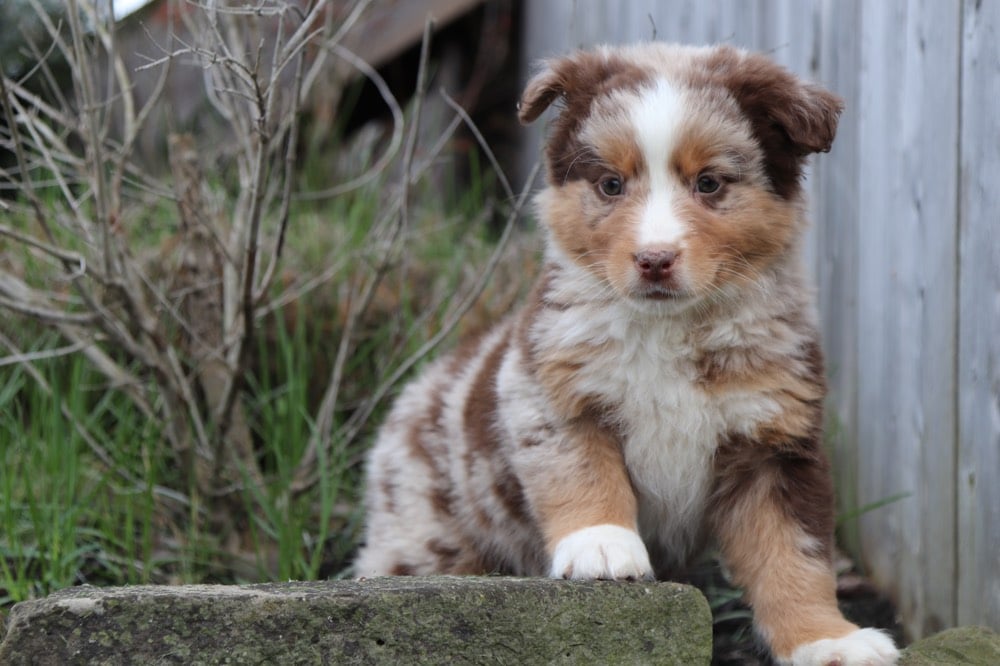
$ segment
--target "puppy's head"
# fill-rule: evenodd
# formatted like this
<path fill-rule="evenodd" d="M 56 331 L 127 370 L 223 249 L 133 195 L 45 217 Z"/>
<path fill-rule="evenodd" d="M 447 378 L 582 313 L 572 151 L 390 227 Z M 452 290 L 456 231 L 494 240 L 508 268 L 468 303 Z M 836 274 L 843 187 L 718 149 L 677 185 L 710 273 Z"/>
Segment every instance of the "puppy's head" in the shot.
<path fill-rule="evenodd" d="M 594 273 L 627 299 L 643 303 L 662 301 L 685 305 L 754 281 L 779 257 L 791 251 L 803 225 L 801 178 L 804 161 L 810 153 L 830 150 L 842 104 L 834 94 L 802 81 L 764 57 L 727 47 L 701 48 L 649 44 L 623 48 L 599 48 L 551 61 L 528 83 L 518 109 L 522 123 L 533 121 L 554 102 L 561 108 L 551 127 L 546 149 L 548 187 L 539 197 L 540 210 L 555 243 L 567 258 Z"/>

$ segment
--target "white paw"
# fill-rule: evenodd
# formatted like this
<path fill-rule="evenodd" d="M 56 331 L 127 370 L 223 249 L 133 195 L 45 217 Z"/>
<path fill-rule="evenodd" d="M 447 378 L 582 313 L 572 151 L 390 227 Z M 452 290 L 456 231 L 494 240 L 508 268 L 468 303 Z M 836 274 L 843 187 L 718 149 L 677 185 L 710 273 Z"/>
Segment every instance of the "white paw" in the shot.
<path fill-rule="evenodd" d="M 836 639 L 824 639 L 802 645 L 794 650 L 790 662 L 793 666 L 888 666 L 896 663 L 900 653 L 891 638 L 879 630 L 867 628 L 854 631 L 843 637 Z"/>
<path fill-rule="evenodd" d="M 557 545 L 553 556 L 550 576 L 554 578 L 583 579 L 651 579 L 653 574 L 646 548 L 638 534 L 632 530 L 616 525 L 599 525 L 578 530 L 563 538 Z"/>

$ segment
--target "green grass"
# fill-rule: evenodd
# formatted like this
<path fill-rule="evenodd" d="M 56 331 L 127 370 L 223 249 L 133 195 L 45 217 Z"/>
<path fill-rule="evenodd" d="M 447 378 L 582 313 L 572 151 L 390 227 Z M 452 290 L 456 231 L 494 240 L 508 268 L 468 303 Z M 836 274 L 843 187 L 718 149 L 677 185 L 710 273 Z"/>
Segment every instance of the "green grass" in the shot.
<path fill-rule="evenodd" d="M 433 166 L 415 174 L 435 145 L 417 131 L 417 103 L 392 115 L 402 133 L 379 137 L 374 123 L 343 142 L 348 109 L 362 94 L 361 84 L 348 86 L 333 122 L 310 127 L 308 109 L 289 104 L 309 87 L 290 70 L 271 73 L 250 48 L 240 79 L 252 78 L 256 104 L 246 104 L 240 85 L 220 96 L 235 103 L 226 115 L 235 132 L 212 135 L 222 118 L 209 108 L 193 123 L 163 119 L 157 110 L 145 120 L 161 124 L 160 148 L 167 148 L 166 132 L 191 132 L 201 172 L 196 180 L 204 199 L 195 214 L 212 227 L 207 234 L 184 232 L 168 159 L 144 171 L 136 146 L 95 128 L 108 119 L 128 118 L 124 81 L 87 91 L 80 76 L 57 84 L 48 55 L 27 79 L 52 105 L 72 97 L 86 109 L 81 124 L 57 122 L 23 95 L 17 103 L 29 107 L 2 132 L 19 164 L 0 173 L 4 234 L 0 239 L 0 275 L 35 312 L 35 318 L 0 306 L 0 608 L 74 584 L 242 582 L 330 577 L 344 574 L 360 535 L 361 460 L 393 393 L 386 378 L 419 370 L 417 359 L 479 279 L 496 242 L 494 222 L 507 214 L 512 201 L 493 202 L 498 183 L 478 153 L 436 156 Z M 484 292 L 450 338 L 494 320 L 528 285 L 535 256 L 507 254 L 496 282 Z M 242 304 L 212 296 L 219 284 L 228 296 L 259 288 L 285 213 L 289 213 L 283 254 L 254 323 L 251 345 L 232 344 L 238 325 L 217 336 L 217 314 L 242 324 Z M 394 145 L 402 145 L 379 178 L 350 193 L 323 201 L 281 200 L 286 188 L 303 194 L 353 180 Z M 343 368 L 328 448 L 314 448 L 320 402 L 334 368 Z M 223 29 L 199 35 L 199 54 L 241 52 L 221 43 Z M 232 352 L 224 361 L 247 372 L 236 380 L 206 362 L 221 345 Z M 81 34 L 99 67 L 108 44 Z M 215 404 L 231 385 L 238 388 L 233 403 Z M 98 348 L 70 354 L 54 352 L 83 343 Z M 360 317 L 352 314 L 369 292 L 371 304 Z M 385 399 L 372 409 L 365 401 L 373 394 Z M 404 181 L 407 207 L 396 207 Z M 212 274 L 217 260 L 233 270 Z M 240 16 L 238 33 L 255 19 Z M 257 250 L 258 264 L 240 262 Z"/>
<path fill-rule="evenodd" d="M 51 360 L 34 364 L 52 390 L 46 393 L 21 366 L 6 367 L 0 395 L 0 439 L 3 443 L 0 469 L 0 605 L 32 597 L 69 585 L 112 578 L 124 582 L 140 582 L 150 568 L 152 511 L 150 492 L 156 480 L 155 469 L 146 470 L 147 488 L 122 489 L 90 456 L 86 444 L 63 411 L 64 407 L 75 419 L 101 433 L 106 448 L 121 458 L 138 458 L 151 441 L 147 428 L 124 411 L 115 415 L 116 401 L 95 395 L 95 375 L 81 358 Z M 114 429 L 100 429 L 101 421 L 117 424 Z M 40 343 L 50 342 L 54 336 L 45 336 Z"/>
<path fill-rule="evenodd" d="M 301 313 L 291 331 L 280 318 L 275 322 L 276 346 L 263 342 L 259 344 L 261 367 L 277 367 L 282 371 L 275 376 L 264 372 L 251 391 L 255 398 L 250 412 L 257 415 L 255 433 L 260 441 L 269 443 L 263 451 L 262 467 L 269 472 L 269 483 L 263 489 L 248 483 L 247 513 L 257 519 L 248 526 L 256 554 L 266 552 L 268 544 L 277 544 L 277 580 L 318 578 L 330 555 L 341 564 L 357 538 L 356 522 L 357 476 L 344 449 L 338 449 L 331 456 L 321 449 L 318 458 L 319 475 L 315 492 L 298 498 L 292 488 L 294 471 L 306 448 L 313 426 L 310 410 L 309 378 L 311 367 L 308 350 L 312 348 Z M 333 516 L 338 501 L 353 509 L 344 515 Z"/>
<path fill-rule="evenodd" d="M 288 302 L 259 323 L 243 400 L 264 484 L 244 483 L 234 499 L 244 519 L 226 538 L 239 540 L 244 558 L 235 558 L 214 532 L 207 501 L 185 478 L 157 423 L 145 417 L 80 354 L 32 362 L 38 377 L 19 364 L 0 365 L 0 608 L 82 582 L 100 585 L 259 581 L 319 578 L 344 575 L 360 535 L 361 460 L 369 439 L 386 406 L 375 412 L 357 442 L 320 451 L 316 464 L 319 480 L 304 492 L 293 489 L 294 472 L 313 433 L 315 413 L 342 335 L 346 295 L 373 270 L 367 230 L 385 207 L 384 182 L 322 204 L 302 203 L 294 207 L 281 275 L 273 290 L 277 294 L 330 267 L 334 269 L 325 284 Z M 469 287 L 494 245 L 482 213 L 492 185 L 474 162 L 471 186 L 462 194 L 442 194 L 422 184 L 416 188 L 402 257 L 387 273 L 369 314 L 359 323 L 355 346 L 347 360 L 336 426 L 340 424 L 383 377 L 438 330 L 455 294 Z M 148 234 L 133 238 L 133 252 L 153 254 L 170 228 L 171 209 L 159 200 L 132 214 L 147 221 Z M 55 349 L 67 343 L 36 324 L 12 317 L 2 324 L 4 334 L 30 350 Z M 22 277 L 35 285 L 43 282 L 51 264 L 32 260 L 21 261 Z M 0 245 L 0 259 L 15 257 L 20 247 Z M 496 306 L 489 291 L 479 305 L 487 311 Z M 519 258 L 507 273 L 524 277 Z M 111 461 L 102 460 L 91 445 L 96 442 Z"/>

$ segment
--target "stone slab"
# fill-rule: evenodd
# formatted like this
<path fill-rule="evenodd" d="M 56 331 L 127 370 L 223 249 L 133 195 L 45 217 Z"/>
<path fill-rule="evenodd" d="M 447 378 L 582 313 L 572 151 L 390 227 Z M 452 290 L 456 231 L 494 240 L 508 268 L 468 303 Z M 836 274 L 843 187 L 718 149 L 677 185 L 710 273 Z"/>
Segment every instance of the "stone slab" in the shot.
<path fill-rule="evenodd" d="M 708 664 L 711 656 L 711 617 L 706 600 L 696 588 L 672 583 L 578 582 L 497 577 L 465 578 L 442 577 L 398 578 L 236 586 L 144 586 L 109 588 L 75 587 L 14 606 L 7 622 L 7 634 L 0 648 L 0 663 L 13 665 L 96 664 L 433 664 L 444 663 L 509 664 Z"/>
<path fill-rule="evenodd" d="M 975 626 L 970 626 L 946 630 L 910 645 L 904 652 L 898 666 L 1000 666 L 1000 635 L 988 628 Z"/>

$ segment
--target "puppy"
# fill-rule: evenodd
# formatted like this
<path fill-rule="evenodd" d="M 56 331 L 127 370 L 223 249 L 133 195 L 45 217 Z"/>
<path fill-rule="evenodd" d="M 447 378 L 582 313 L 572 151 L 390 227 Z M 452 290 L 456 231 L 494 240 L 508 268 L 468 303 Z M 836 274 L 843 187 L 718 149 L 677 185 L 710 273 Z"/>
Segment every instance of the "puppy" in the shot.
<path fill-rule="evenodd" d="M 647 579 L 677 572 L 711 539 L 718 544 L 734 582 L 743 588 L 754 611 L 756 628 L 780 662 L 798 664 L 893 664 L 898 651 L 886 635 L 848 623 L 837 609 L 832 561 L 834 514 L 830 469 L 822 448 L 824 377 L 812 297 L 800 266 L 799 245 L 806 222 L 801 177 L 807 155 L 830 150 L 842 104 L 829 92 L 800 80 L 762 56 L 728 48 L 691 48 L 657 43 L 579 52 L 548 62 L 527 86 L 518 109 L 522 124 L 533 121 L 552 104 L 559 106 L 546 146 L 547 186 L 535 200 L 546 235 L 544 271 L 527 305 L 487 334 L 434 363 L 401 394 L 370 455 L 367 470 L 367 541 L 356 562 L 357 575 L 508 573 L 578 579 Z"/>

